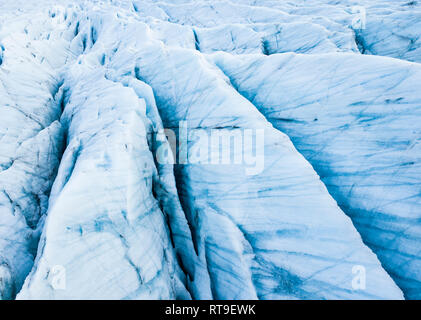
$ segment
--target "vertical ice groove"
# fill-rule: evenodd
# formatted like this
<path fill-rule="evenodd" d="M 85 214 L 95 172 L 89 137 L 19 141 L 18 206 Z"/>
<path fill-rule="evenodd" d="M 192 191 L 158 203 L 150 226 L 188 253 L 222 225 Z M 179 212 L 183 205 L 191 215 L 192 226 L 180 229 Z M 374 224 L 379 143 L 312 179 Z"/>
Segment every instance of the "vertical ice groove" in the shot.
<path fill-rule="evenodd" d="M 16 25 L 11 21 L 6 20 L 2 27 L 2 63 L 0 67 L 0 97 L 1 101 L 0 116 L 0 281 L 0 299 L 13 299 L 20 289 L 33 264 L 39 237 L 48 205 L 49 194 L 59 163 L 64 144 L 62 127 L 59 121 L 60 113 L 60 71 L 68 56 L 68 42 L 62 38 L 66 38 L 66 29 L 63 12 L 57 9 L 55 18 L 49 20 L 46 12 L 20 16 L 20 25 Z M 55 37 L 59 38 L 53 43 L 48 40 Z"/>
<path fill-rule="evenodd" d="M 112 81 L 95 57 L 103 54 L 94 46 L 68 68 L 64 85 L 69 96 L 61 121 L 68 127 L 68 143 L 50 201 L 50 206 L 42 238 L 44 246 L 38 254 L 37 262 L 18 297 L 22 299 L 70 299 L 75 298 L 96 299 L 189 299 L 191 295 L 186 288 L 190 285 L 186 276 L 180 268 L 178 260 L 180 255 L 194 277 L 194 259 L 183 255 L 182 249 L 188 252 L 188 235 L 183 227 L 183 214 L 176 210 L 181 210 L 171 178 L 172 172 L 164 167 L 156 167 L 152 152 L 151 140 L 155 129 L 162 127 L 159 117 L 154 109 L 153 95 L 146 85 L 131 79 L 122 82 Z M 55 266 L 62 266 L 66 274 L 66 289 L 57 291 L 48 275 Z M 167 222 L 168 214 L 176 243 L 186 248 L 175 248 L 171 245 L 170 232 Z M 98 20 L 94 17 L 89 23 L 95 24 Z M 99 31 L 97 41 L 102 39 Z"/>

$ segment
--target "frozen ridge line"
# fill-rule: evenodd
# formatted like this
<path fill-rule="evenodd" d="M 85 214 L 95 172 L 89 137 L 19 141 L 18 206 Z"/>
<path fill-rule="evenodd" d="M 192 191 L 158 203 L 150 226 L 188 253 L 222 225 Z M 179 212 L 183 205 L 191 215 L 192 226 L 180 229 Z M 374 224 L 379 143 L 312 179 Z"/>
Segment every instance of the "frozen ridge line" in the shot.
<path fill-rule="evenodd" d="M 0 5 L 0 58 L 0 221 L 0 299 L 41 299 L 382 299 L 421 298 L 420 250 L 420 123 L 419 62 L 420 5 L 397 1 L 342 1 L 334 6 L 327 1 L 292 5 L 281 1 L 214 1 L 151 1 L 44 1 L 38 5 L 8 0 Z M 241 162 L 213 163 L 212 154 L 218 152 L 207 138 L 217 136 L 243 142 L 240 148 L 225 143 L 221 150 Z"/>

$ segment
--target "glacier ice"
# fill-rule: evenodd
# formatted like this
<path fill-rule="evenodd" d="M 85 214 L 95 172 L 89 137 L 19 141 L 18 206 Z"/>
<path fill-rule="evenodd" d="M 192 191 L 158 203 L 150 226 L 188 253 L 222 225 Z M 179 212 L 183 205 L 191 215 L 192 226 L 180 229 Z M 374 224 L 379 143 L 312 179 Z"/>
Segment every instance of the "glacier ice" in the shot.
<path fill-rule="evenodd" d="M 62 1 L 43 0 L 39 2 L 5 1 L 0 6 L 0 299 L 244 299 L 421 299 L 420 250 L 420 111 L 420 5 L 413 1 L 303 1 L 289 2 L 268 0 L 156 1 L 152 0 Z M 365 286 L 355 287 L 356 272 L 364 270 Z M 224 151 L 235 161 L 224 163 Z"/>
<path fill-rule="evenodd" d="M 287 137 L 271 127 L 257 110 L 226 83 L 214 68 L 192 51 L 184 49 L 165 49 L 158 43 L 147 46 L 143 40 L 142 45 L 136 52 L 138 76 L 153 87 L 165 127 L 172 127 L 180 120 L 187 121 L 189 127 L 223 130 L 235 130 L 235 128 L 265 129 L 265 170 L 259 175 L 248 177 L 241 167 L 192 164 L 175 166 L 181 197 L 194 230 L 199 256 L 204 254 L 210 274 L 213 296 L 218 299 L 253 298 L 331 298 L 346 297 L 351 289 L 352 265 L 365 265 L 372 273 L 371 277 L 383 281 L 378 269 L 378 262 L 364 246 L 352 226 L 329 196 L 312 169 L 296 151 Z M 337 240 L 332 248 L 325 243 L 323 250 L 317 243 L 324 243 L 324 238 L 336 238 L 340 234 L 342 246 Z M 358 297 L 379 297 L 384 294 L 374 288 Z M 298 267 L 308 259 L 313 262 L 304 269 Z M 389 287 L 390 298 L 399 296 L 396 291 Z M 320 286 L 330 287 L 329 292 L 320 293 Z M 191 149 L 195 148 L 195 141 L 192 137 Z M 334 276 L 340 269 L 341 278 Z M 278 277 L 286 279 L 279 283 Z M 207 92 L 203 96 L 197 92 Z M 202 106 L 212 106 L 211 110 Z M 321 239 L 317 235 L 324 234 Z M 331 230 L 332 223 L 336 226 Z M 352 293 L 349 297 L 358 295 Z"/>
<path fill-rule="evenodd" d="M 421 81 L 421 67 L 417 64 L 392 59 L 348 54 L 340 55 L 298 55 L 289 53 L 267 57 L 245 56 L 241 58 L 219 55 L 212 58 L 230 78 L 239 92 L 252 101 L 274 126 L 289 135 L 300 152 L 310 161 L 337 202 L 352 218 L 366 243 L 376 252 L 385 267 L 409 297 L 420 298 L 421 260 L 419 245 L 421 230 L 419 223 L 421 217 L 420 178 L 421 146 L 420 142 L 421 104 L 418 88 Z"/>
<path fill-rule="evenodd" d="M 60 76 L 58 67 L 67 57 L 66 42 L 56 34 L 64 31 L 47 22 L 44 30 L 24 30 L 13 24 L 5 24 L 14 31 L 8 34 L 3 29 L 1 41 L 3 50 L 0 72 L 0 94 L 1 98 L 0 119 L 0 267 L 1 271 L 0 282 L 0 298 L 10 299 L 17 293 L 30 270 L 36 253 L 37 243 L 48 204 L 48 197 L 59 163 L 62 150 L 64 146 L 62 127 L 59 121 L 60 113 Z M 23 16 L 26 22 L 31 20 L 35 23 L 44 23 L 45 16 Z M 44 38 L 51 33 L 59 39 L 51 44 Z"/>
<path fill-rule="evenodd" d="M 175 252 L 170 244 L 169 232 L 164 215 L 152 193 L 156 169 L 147 139 L 150 123 L 146 117 L 146 101 L 138 98 L 134 90 L 105 79 L 102 72 L 83 63 L 76 65 L 69 70 L 65 84 L 68 88 L 65 109 L 61 120 L 68 129 L 68 146 L 61 162 L 60 169 L 50 197 L 50 207 L 38 254 L 38 262 L 18 298 L 138 299 L 143 298 L 156 299 L 187 298 L 191 297 L 183 285 L 185 276 L 176 262 Z M 55 290 L 46 279 L 52 266 L 63 266 L 66 270 L 67 290 Z"/>

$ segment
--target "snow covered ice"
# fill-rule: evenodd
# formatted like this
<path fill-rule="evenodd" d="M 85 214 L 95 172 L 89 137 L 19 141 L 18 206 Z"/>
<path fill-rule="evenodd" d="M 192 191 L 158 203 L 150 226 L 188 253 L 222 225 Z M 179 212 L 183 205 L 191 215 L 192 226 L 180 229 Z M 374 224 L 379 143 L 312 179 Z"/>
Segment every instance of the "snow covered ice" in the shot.
<path fill-rule="evenodd" d="M 414 1 L 276 1 L 270 0 L 154 1 L 150 0 L 90 1 L 4 1 L 0 5 L 0 299 L 421 299 L 421 5 Z"/>

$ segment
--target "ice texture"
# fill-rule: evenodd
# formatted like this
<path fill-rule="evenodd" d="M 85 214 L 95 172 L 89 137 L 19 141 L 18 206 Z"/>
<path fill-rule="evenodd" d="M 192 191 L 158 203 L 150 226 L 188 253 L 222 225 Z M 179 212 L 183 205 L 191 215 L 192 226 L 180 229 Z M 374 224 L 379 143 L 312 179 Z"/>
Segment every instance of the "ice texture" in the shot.
<path fill-rule="evenodd" d="M 295 1 L 253 0 L 165 1 L 143 0 L 37 1 L 8 0 L 0 2 L 0 299 L 420 299 L 421 177 L 420 64 L 421 6 L 415 1 Z"/>
<path fill-rule="evenodd" d="M 18 24 L 6 20 L 1 31 L 2 62 L 0 68 L 0 232 L 0 298 L 7 299 L 14 297 L 31 269 L 37 250 L 37 244 L 47 209 L 49 192 L 57 170 L 64 145 L 62 127 L 59 121 L 60 113 L 60 75 L 58 66 L 67 58 L 67 54 L 63 31 L 55 20 L 49 21 L 46 14 L 22 16 Z M 47 34 L 51 39 L 56 38 L 55 42 L 46 40 Z M 35 24 L 35 28 L 25 28 L 32 23 Z"/>
<path fill-rule="evenodd" d="M 38 254 L 38 260 L 19 298 L 68 299 L 166 299 L 191 297 L 183 285 L 185 276 L 176 262 L 176 256 L 171 244 L 166 218 L 152 192 L 154 181 L 159 179 L 147 138 L 152 123 L 146 118 L 146 101 L 138 97 L 134 90 L 104 78 L 103 70 L 90 67 L 89 62 L 81 63 L 70 68 L 65 84 L 67 102 L 61 120 L 68 129 L 68 144 L 50 198 L 50 207 Z M 55 290 L 46 279 L 52 266 L 64 266 L 66 273 L 66 290 Z"/>
<path fill-rule="evenodd" d="M 420 184 L 421 160 L 420 126 L 421 118 L 419 87 L 421 80 L 421 65 L 393 59 L 350 54 L 342 55 L 299 55 L 290 53 L 267 57 L 245 56 L 241 58 L 219 55 L 211 57 L 230 78 L 233 85 L 259 109 L 275 127 L 289 135 L 297 148 L 310 162 L 342 209 L 350 216 L 367 244 L 379 257 L 385 267 L 409 297 L 419 299 L 421 280 L 421 257 L 419 247 L 421 210 Z"/>

